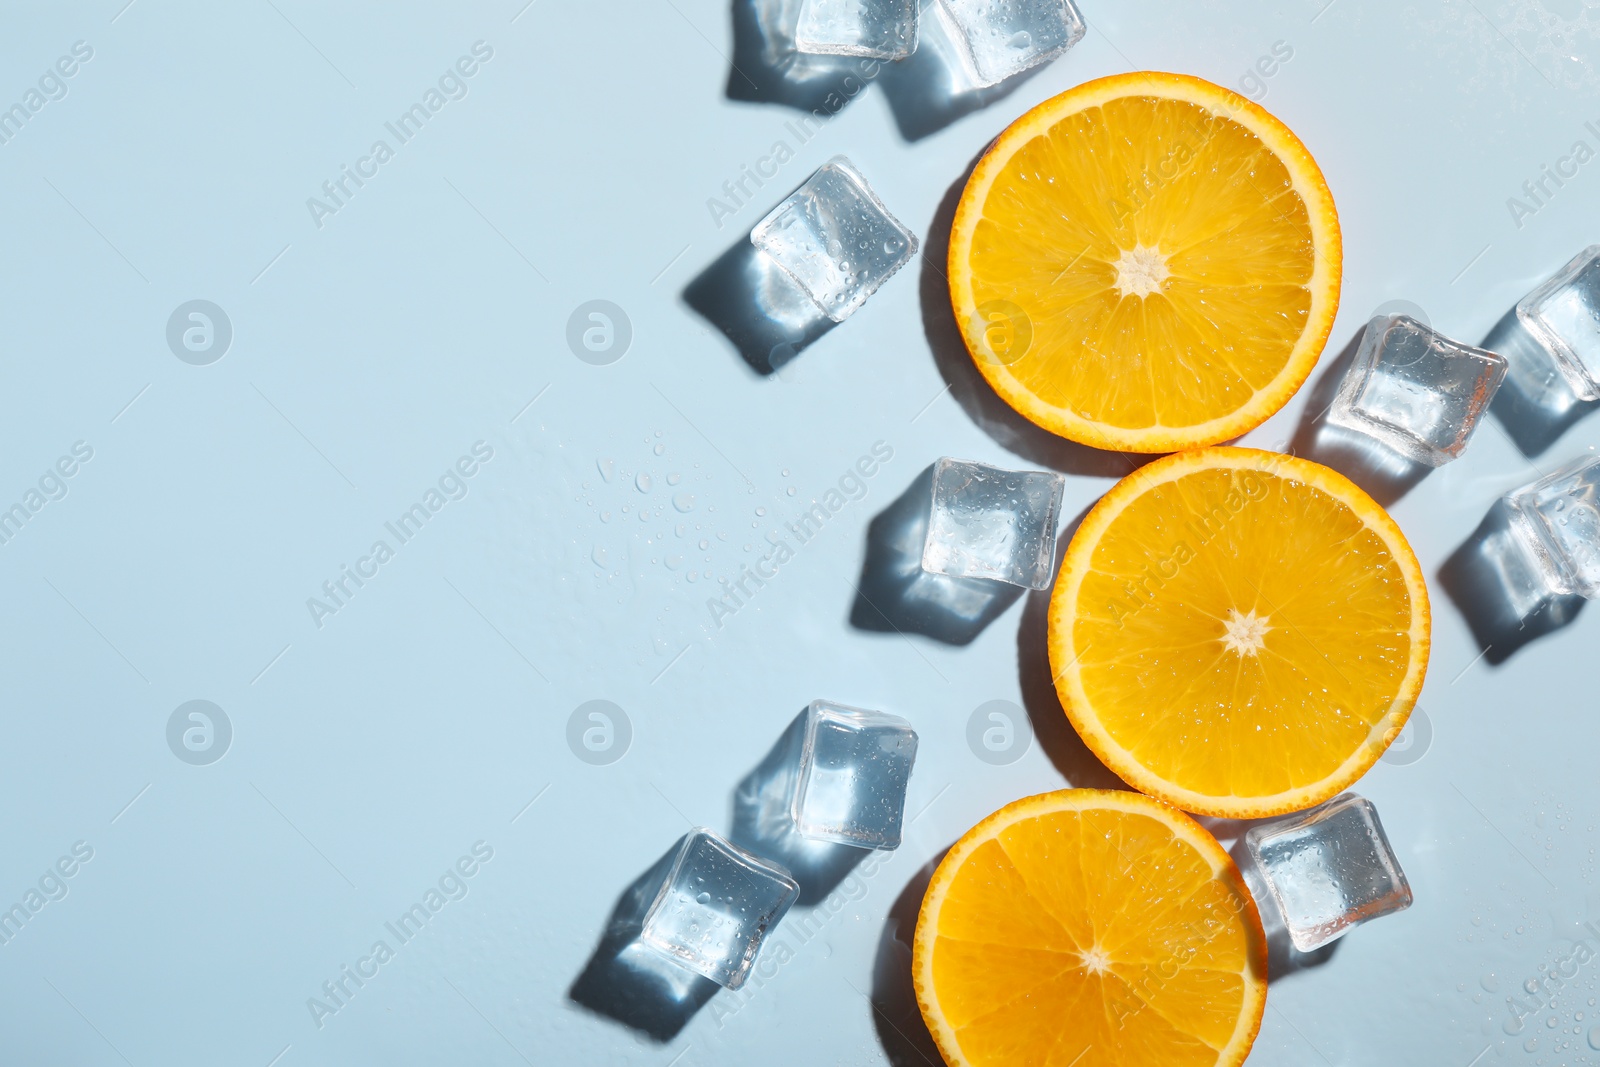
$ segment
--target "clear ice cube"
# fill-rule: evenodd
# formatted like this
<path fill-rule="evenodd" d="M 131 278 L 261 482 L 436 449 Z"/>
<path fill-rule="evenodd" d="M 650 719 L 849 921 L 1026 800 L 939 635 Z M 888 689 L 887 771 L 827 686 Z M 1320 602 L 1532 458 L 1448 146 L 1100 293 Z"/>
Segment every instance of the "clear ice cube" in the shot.
<path fill-rule="evenodd" d="M 824 165 L 751 230 L 752 243 L 798 282 L 819 308 L 835 322 L 843 322 L 916 253 L 917 238 L 887 211 L 850 161 L 840 155 Z"/>
<path fill-rule="evenodd" d="M 1071 0 L 935 0 L 946 20 L 946 27 L 961 46 L 963 63 L 969 66 L 970 81 L 977 87 L 991 86 L 1058 58 L 1084 36 L 1086 25 Z"/>
<path fill-rule="evenodd" d="M 1413 898 L 1408 882 L 1389 844 L 1373 804 L 1354 793 L 1345 793 L 1312 810 L 1251 828 L 1245 836 L 1248 849 L 1282 915 L 1294 948 L 1305 953 L 1326 945 L 1360 923 L 1409 907 Z"/>
<path fill-rule="evenodd" d="M 785 869 L 740 849 L 709 829 L 697 828 L 685 836 L 643 920 L 640 942 L 664 957 L 733 990 L 743 984 L 768 932 L 775 926 L 799 895 L 798 885 Z"/>
<path fill-rule="evenodd" d="M 1511 529 L 1516 539 L 1528 553 L 1551 593 L 1578 594 L 1588 599 L 1600 598 L 1600 457 L 1586 456 L 1566 465 L 1551 474 L 1506 496 L 1505 500 L 1511 511 Z"/>
<path fill-rule="evenodd" d="M 1520 322 L 1550 354 L 1573 391 L 1580 399 L 1589 401 L 1600 399 L 1600 244 L 1586 249 L 1517 304 L 1516 313 Z"/>
<path fill-rule="evenodd" d="M 872 849 L 893 850 L 900 845 L 907 786 L 919 741 L 909 722 L 893 715 L 818 700 L 809 705 L 792 814 L 796 828 L 803 837 Z"/>
<path fill-rule="evenodd" d="M 1362 342 L 1327 415 L 1327 422 L 1367 434 L 1415 462 L 1439 467 L 1460 455 L 1506 375 L 1507 363 L 1501 355 L 1455 342 L 1407 315 L 1377 316 L 1369 322 Z"/>
<path fill-rule="evenodd" d="M 1480 562 L 1494 582 L 1494 587 L 1518 619 L 1524 619 L 1560 593 L 1562 582 L 1553 574 L 1533 546 L 1530 538 L 1516 528 L 1520 524 L 1514 513 L 1508 513 L 1508 521 L 1492 527 L 1481 542 L 1478 552 Z"/>
<path fill-rule="evenodd" d="M 886 60 L 902 59 L 916 50 L 918 35 L 918 0 L 799 0 L 794 33 L 795 46 L 799 51 L 812 54 L 858 56 Z"/>
<path fill-rule="evenodd" d="M 939 459 L 934 468 L 931 517 L 921 559 L 924 570 L 953 577 L 984 578 L 1035 589 L 1048 589 L 1052 576 L 1057 528 L 1066 479 L 1060 473 L 1010 470 L 946 457 Z"/>

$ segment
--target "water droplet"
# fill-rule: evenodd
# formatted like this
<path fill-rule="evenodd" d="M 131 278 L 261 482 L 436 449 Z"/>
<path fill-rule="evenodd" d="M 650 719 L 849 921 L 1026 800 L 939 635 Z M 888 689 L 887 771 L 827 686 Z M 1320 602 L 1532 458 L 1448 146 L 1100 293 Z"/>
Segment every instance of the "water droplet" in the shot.
<path fill-rule="evenodd" d="M 790 473 L 789 469 L 785 468 L 780 471 L 781 477 L 789 477 Z"/>
<path fill-rule="evenodd" d="M 682 565 L 684 558 L 682 555 L 668 555 L 665 560 L 666 565 L 669 569 L 676 570 Z"/>
<path fill-rule="evenodd" d="M 698 547 L 702 550 L 706 550 L 710 548 L 710 543 L 709 539 L 702 538 L 698 543 Z"/>
<path fill-rule="evenodd" d="M 599 516 L 602 522 L 609 522 L 612 516 L 610 511 L 602 511 Z"/>
<path fill-rule="evenodd" d="M 766 509 L 763 507 L 757 507 L 755 510 L 755 514 L 758 516 L 764 516 L 766 513 Z"/>
<path fill-rule="evenodd" d="M 681 492 L 673 496 L 673 505 L 679 512 L 688 513 L 694 509 L 696 502 L 694 494 L 686 492 Z"/>
<path fill-rule="evenodd" d="M 667 474 L 667 484 L 674 486 L 680 483 L 681 479 L 681 474 L 675 472 Z"/>
<path fill-rule="evenodd" d="M 644 493 L 650 492 L 653 486 L 653 481 L 649 473 L 641 471 L 636 477 L 635 484 L 639 492 Z"/>
<path fill-rule="evenodd" d="M 791 497 L 797 495 L 797 490 L 795 486 L 790 486 L 787 490 L 787 495 Z"/>
<path fill-rule="evenodd" d="M 592 560 L 597 566 L 604 567 L 608 566 L 608 557 L 604 546 L 596 545 L 593 549 L 591 556 Z"/>
<path fill-rule="evenodd" d="M 1590 1029 L 1587 1036 L 1588 1043 L 1592 1049 L 1600 1050 L 1600 1025 Z"/>
<path fill-rule="evenodd" d="M 614 471 L 614 461 L 602 458 L 597 460 L 597 468 L 603 479 L 609 483 L 612 479 Z"/>
<path fill-rule="evenodd" d="M 1480 980 L 1481 987 L 1487 992 L 1493 993 L 1498 991 L 1499 987 L 1499 982 L 1497 977 L 1492 972 L 1483 976 Z"/>
<path fill-rule="evenodd" d="M 711 902 L 711 897 L 709 893 L 703 891 L 697 895 L 696 900 L 697 903 L 703 905 L 707 905 Z"/>
<path fill-rule="evenodd" d="M 666 449 L 663 443 L 655 445 L 653 450 L 654 454 L 658 456 L 663 455 Z"/>

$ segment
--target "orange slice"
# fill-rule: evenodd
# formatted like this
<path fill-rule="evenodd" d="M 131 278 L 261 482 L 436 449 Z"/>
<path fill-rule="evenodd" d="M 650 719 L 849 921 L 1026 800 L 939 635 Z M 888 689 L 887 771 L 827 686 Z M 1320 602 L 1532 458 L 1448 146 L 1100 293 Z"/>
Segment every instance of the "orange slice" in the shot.
<path fill-rule="evenodd" d="M 1131 792 L 1072 789 L 1025 798 L 996 811 L 961 838 L 938 866 L 921 906 L 913 949 L 913 980 L 924 1017 L 947 1063 L 956 1067 L 1141 1067 L 1207 1067 L 1242 1064 L 1260 1027 L 1266 1000 L 1266 943 L 1257 908 L 1234 863 L 1216 840 L 1186 815 L 1154 799 Z"/>
<path fill-rule="evenodd" d="M 1050 604 L 1048 644 L 1058 694 L 1075 728 L 1104 763 L 1133 786 L 1190 811 L 1235 818 L 1264 816 L 1307 808 L 1335 796 L 1368 769 L 1405 724 L 1423 683 L 1430 645 L 1430 608 L 1421 567 L 1399 528 L 1381 507 L 1344 476 L 1306 459 L 1251 449 L 1220 447 L 1164 456 L 1123 479 L 1087 514 L 1069 546 Z"/>
<path fill-rule="evenodd" d="M 1327 341 L 1339 300 L 1342 254 L 1337 212 L 1318 165 L 1291 131 L 1258 105 L 1200 78 L 1143 71 L 1093 80 L 1036 106 L 1005 130 L 979 161 L 959 201 L 951 235 L 948 272 L 955 315 L 977 366 L 996 391 L 1022 415 L 1056 434 L 1097 447 L 1142 452 L 1165 452 L 1221 442 L 1243 434 L 1277 411 L 1306 379 Z"/>

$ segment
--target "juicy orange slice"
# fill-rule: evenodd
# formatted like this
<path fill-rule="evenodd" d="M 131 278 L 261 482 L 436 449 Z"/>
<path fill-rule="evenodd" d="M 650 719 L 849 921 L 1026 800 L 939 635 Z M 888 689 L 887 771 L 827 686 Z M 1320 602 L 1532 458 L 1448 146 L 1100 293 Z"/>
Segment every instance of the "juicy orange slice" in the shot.
<path fill-rule="evenodd" d="M 955 315 L 978 367 L 997 392 L 1021 414 L 1054 433 L 1097 447 L 1143 452 L 1165 452 L 1221 442 L 1252 429 L 1280 408 L 1309 375 L 1327 339 L 1338 304 L 1342 257 L 1338 219 L 1331 194 L 1314 159 L 1291 131 L 1261 107 L 1224 88 L 1191 76 L 1144 72 L 1093 80 L 1036 106 L 1005 130 L 976 166 L 957 207 L 949 249 L 949 280 Z"/>
<path fill-rule="evenodd" d="M 1403 727 L 1422 687 L 1430 644 L 1430 608 L 1421 567 L 1399 528 L 1381 507 L 1345 477 L 1312 461 L 1252 449 L 1221 447 L 1164 456 L 1123 479 L 1087 514 L 1069 547 L 1050 602 L 1048 644 L 1056 686 L 1067 714 L 1089 747 L 1126 782 L 1187 810 L 1226 817 L 1258 817 L 1306 808 L 1335 796 L 1368 769 Z"/>
<path fill-rule="evenodd" d="M 1257 908 L 1234 863 L 1216 840 L 1186 815 L 1154 799 L 1130 792 L 1075 789 L 1025 798 L 996 811 L 961 838 L 940 863 L 921 905 L 913 952 L 913 983 L 925 1020 L 947 1062 L 954 1067 L 1111 1067 L 1207 1067 L 1242 1064 L 1260 1027 L 1266 999 L 1266 944 Z"/>

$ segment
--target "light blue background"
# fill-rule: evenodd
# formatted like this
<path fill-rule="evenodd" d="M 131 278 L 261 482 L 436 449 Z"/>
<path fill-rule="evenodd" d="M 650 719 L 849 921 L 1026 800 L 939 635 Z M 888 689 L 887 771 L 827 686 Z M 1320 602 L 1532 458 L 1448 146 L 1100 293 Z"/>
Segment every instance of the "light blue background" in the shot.
<path fill-rule="evenodd" d="M 1599 235 L 1600 161 L 1518 227 L 1506 202 L 1600 120 L 1600 5 L 1591 0 L 1086 3 L 1083 43 L 1009 97 L 914 145 L 899 136 L 878 85 L 860 94 L 720 230 L 705 203 L 782 136 L 792 110 L 726 100 L 731 20 L 722 0 L 360 5 L 112 1 L 77 5 L 13 4 L 0 14 L 0 102 L 10 104 L 79 39 L 95 55 L 0 152 L 0 504 L 9 506 L 80 439 L 95 455 L 0 553 L 4 741 L 0 748 L 0 899 L 12 902 L 80 839 L 95 855 L 0 953 L 5 1061 L 19 1064 L 884 1063 L 868 995 L 886 913 L 920 866 L 997 805 L 1065 782 L 1039 747 L 1008 768 L 977 761 L 964 741 L 970 711 L 989 699 L 1019 700 L 1017 605 L 964 649 L 847 626 L 867 523 L 940 454 L 1021 465 L 947 394 L 923 333 L 916 264 L 773 379 L 760 379 L 679 298 L 684 286 L 817 165 L 844 152 L 919 235 L 969 160 L 1025 107 L 1089 78 L 1139 67 L 1192 72 L 1233 87 L 1280 40 L 1293 49 L 1263 99 L 1314 151 L 1339 202 L 1345 242 L 1344 298 L 1330 348 L 1338 352 L 1380 303 L 1413 300 L 1447 333 L 1475 342 L 1522 293 Z M 1422 701 L 1435 735 L 1421 762 L 1378 765 L 1359 786 L 1378 805 L 1417 895 L 1415 908 L 1351 934 L 1328 964 L 1276 982 L 1252 1064 L 1595 1062 L 1587 1047 L 1551 1058 L 1552 1042 L 1598 1022 L 1592 963 L 1561 1006 L 1508 1037 L 1506 993 L 1563 957 L 1595 891 L 1594 615 L 1489 667 L 1451 600 L 1435 591 L 1434 657 Z M 922 735 L 906 841 L 759 990 L 716 999 L 672 1042 L 654 1045 L 566 1000 L 618 893 L 692 823 L 726 828 L 730 791 L 805 701 L 820 696 L 909 715 Z M 1393 509 L 1431 576 L 1498 495 L 1537 474 L 1492 422 L 1462 459 L 1427 478 Z M 895 458 L 744 610 L 714 626 L 707 590 L 881 439 Z M 494 849 L 468 888 L 320 1029 L 305 1005 L 478 840 Z M 335 616 L 316 627 L 305 604 L 480 439 L 494 459 Z M 479 39 L 494 55 L 427 127 L 319 229 L 305 205 Z M 163 336 L 173 308 L 198 297 L 223 306 L 235 329 L 231 350 L 209 367 L 176 360 Z M 192 698 L 216 701 L 233 722 L 232 749 L 210 767 L 180 763 L 164 740 L 171 711 Z M 596 297 L 624 307 L 635 337 L 620 363 L 591 367 L 566 348 L 568 314 Z M 595 697 L 626 708 L 634 738 L 621 762 L 590 767 L 566 747 L 567 715 Z M 1299 420 L 1303 397 L 1245 440 L 1280 448 Z M 1070 476 L 1065 512 L 1074 515 L 1109 487 L 1110 477 Z M 1589 420 L 1534 462 L 1545 470 L 1598 438 Z"/>

